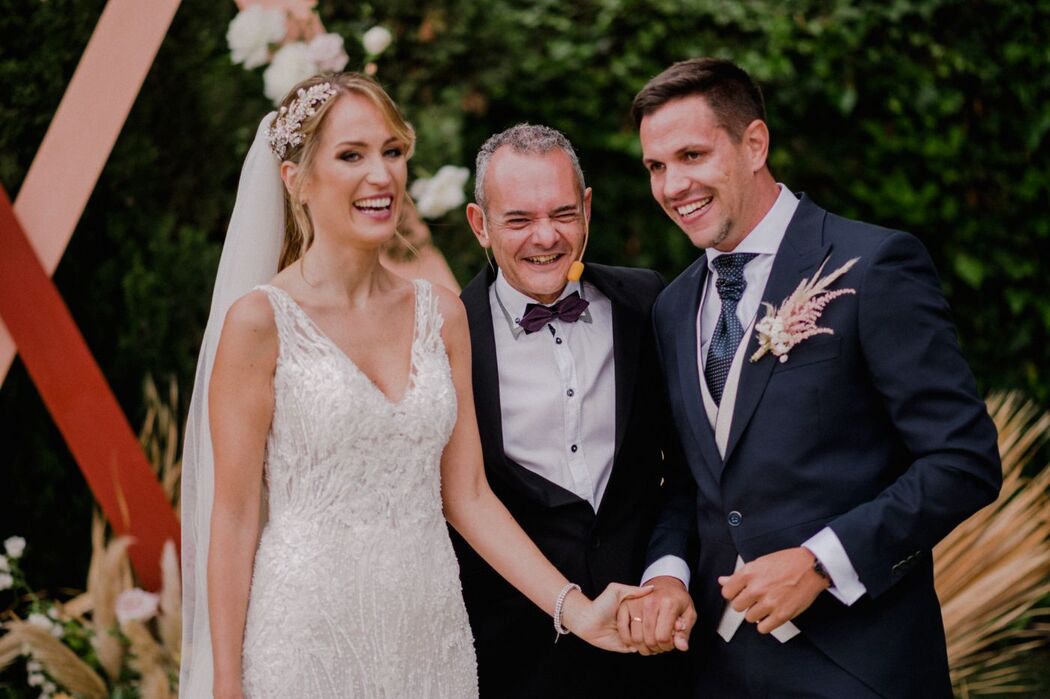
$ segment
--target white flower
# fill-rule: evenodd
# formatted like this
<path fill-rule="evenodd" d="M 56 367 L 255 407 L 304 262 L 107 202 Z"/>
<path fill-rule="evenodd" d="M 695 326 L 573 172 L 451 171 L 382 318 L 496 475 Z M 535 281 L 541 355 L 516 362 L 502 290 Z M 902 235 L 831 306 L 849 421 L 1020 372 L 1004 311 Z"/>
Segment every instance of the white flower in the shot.
<path fill-rule="evenodd" d="M 132 588 L 119 593 L 115 605 L 115 612 L 120 625 L 130 621 L 145 621 L 154 616 L 158 608 L 159 596 L 137 588 Z"/>
<path fill-rule="evenodd" d="M 226 36 L 233 63 L 243 63 L 245 69 L 252 69 L 266 64 L 269 58 L 269 46 L 282 40 L 287 31 L 285 14 L 283 10 L 265 8 L 259 5 L 251 5 L 237 14 L 230 24 Z"/>
<path fill-rule="evenodd" d="M 49 617 L 44 614 L 36 613 L 31 613 L 26 621 L 30 624 L 46 630 L 53 636 L 61 639 L 64 633 L 62 626 L 52 621 Z"/>
<path fill-rule="evenodd" d="M 13 585 L 14 581 L 12 576 L 9 573 L 3 572 L 0 575 L 0 591 L 10 589 Z"/>
<path fill-rule="evenodd" d="M 26 662 L 26 668 L 29 673 L 39 673 L 43 671 L 43 666 L 38 660 L 32 659 Z"/>
<path fill-rule="evenodd" d="M 446 165 L 441 167 L 432 178 L 420 178 L 414 181 L 410 188 L 410 193 L 414 200 L 419 214 L 425 218 L 436 218 L 461 205 L 466 201 L 463 188 L 470 175 L 469 168 Z"/>
<path fill-rule="evenodd" d="M 274 56 L 270 65 L 264 73 L 264 93 L 276 106 L 297 83 L 318 73 L 318 66 L 312 59 L 307 45 L 302 42 L 293 42 L 282 47 Z"/>
<path fill-rule="evenodd" d="M 57 690 L 57 686 L 51 681 L 44 682 L 42 689 L 42 696 L 52 697 Z"/>
<path fill-rule="evenodd" d="M 334 72 L 342 71 L 350 60 L 344 49 L 344 39 L 336 33 L 323 33 L 314 37 L 307 46 L 311 58 L 317 66 L 319 71 Z"/>
<path fill-rule="evenodd" d="M 27 682 L 30 686 L 38 687 L 42 687 L 46 681 L 46 679 L 44 675 L 37 672 L 33 672 L 28 675 Z"/>
<path fill-rule="evenodd" d="M 393 38 L 391 32 L 384 27 L 377 25 L 368 30 L 362 37 L 362 43 L 368 55 L 373 56 L 377 56 L 383 52 L 390 44 Z"/>
<path fill-rule="evenodd" d="M 4 545 L 6 553 L 11 559 L 19 559 L 22 555 L 26 546 L 26 542 L 24 538 L 19 536 L 13 536 L 8 538 L 4 541 Z"/>
<path fill-rule="evenodd" d="M 6 573 L 10 571 L 10 564 L 6 556 L 0 556 L 0 573 Z"/>

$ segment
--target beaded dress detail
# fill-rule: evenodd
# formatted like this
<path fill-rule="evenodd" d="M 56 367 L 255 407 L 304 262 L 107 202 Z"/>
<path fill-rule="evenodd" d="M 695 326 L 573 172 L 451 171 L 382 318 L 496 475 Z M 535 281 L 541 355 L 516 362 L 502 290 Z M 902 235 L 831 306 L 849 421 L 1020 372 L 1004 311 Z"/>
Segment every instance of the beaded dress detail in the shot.
<path fill-rule="evenodd" d="M 415 320 L 409 385 L 396 403 L 386 396 L 282 289 L 260 285 L 273 306 L 280 346 L 274 378 L 274 412 L 266 449 L 265 474 L 269 513 L 255 557 L 243 651 L 244 689 L 250 699 L 304 697 L 462 698 L 478 696 L 473 641 L 461 593 L 458 568 L 443 516 L 440 489 L 440 457 L 456 420 L 456 397 L 440 329 L 442 321 L 431 285 L 415 280 Z"/>

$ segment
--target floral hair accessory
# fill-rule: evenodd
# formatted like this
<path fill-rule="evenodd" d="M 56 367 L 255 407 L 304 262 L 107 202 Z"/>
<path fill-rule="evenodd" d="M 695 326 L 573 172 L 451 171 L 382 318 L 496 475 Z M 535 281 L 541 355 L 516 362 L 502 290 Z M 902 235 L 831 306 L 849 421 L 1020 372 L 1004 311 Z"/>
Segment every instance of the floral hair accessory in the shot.
<path fill-rule="evenodd" d="M 301 129 L 303 121 L 316 113 L 317 109 L 338 93 L 329 82 L 314 85 L 307 89 L 301 87 L 290 105 L 281 107 L 267 134 L 271 149 L 278 157 L 283 158 L 290 148 L 301 144 L 303 139 Z"/>
<path fill-rule="evenodd" d="M 839 296 L 857 293 L 851 288 L 828 291 L 827 287 L 852 268 L 859 258 L 854 258 L 822 279 L 820 275 L 827 262 L 826 258 L 811 279 L 804 278 L 794 292 L 784 300 L 778 309 L 768 302 L 762 302 L 766 309 L 766 315 L 756 323 L 756 335 L 761 347 L 750 357 L 750 362 L 756 362 L 769 351 L 783 363 L 787 361 L 789 351 L 804 340 L 818 334 L 835 334 L 832 329 L 815 325 L 826 305 Z"/>

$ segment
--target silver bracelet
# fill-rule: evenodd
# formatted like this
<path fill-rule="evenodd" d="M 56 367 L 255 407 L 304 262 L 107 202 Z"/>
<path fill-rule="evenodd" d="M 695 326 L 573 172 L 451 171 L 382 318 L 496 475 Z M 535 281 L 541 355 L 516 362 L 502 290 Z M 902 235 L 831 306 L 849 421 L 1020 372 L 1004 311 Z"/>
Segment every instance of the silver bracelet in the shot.
<path fill-rule="evenodd" d="M 570 630 L 564 627 L 561 622 L 562 610 L 565 598 L 573 590 L 582 591 L 579 585 L 572 583 L 567 583 L 561 590 L 557 596 L 554 608 L 553 622 L 556 633 L 555 644 L 560 636 L 570 633 Z"/>

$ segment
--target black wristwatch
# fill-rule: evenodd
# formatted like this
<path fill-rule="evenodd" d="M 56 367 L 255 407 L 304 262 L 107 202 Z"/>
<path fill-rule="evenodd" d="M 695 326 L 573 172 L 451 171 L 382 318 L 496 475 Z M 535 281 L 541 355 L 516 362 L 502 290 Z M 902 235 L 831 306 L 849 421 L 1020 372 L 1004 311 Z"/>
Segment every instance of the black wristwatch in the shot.
<path fill-rule="evenodd" d="M 828 572 L 820 560 L 815 558 L 813 569 L 817 574 L 823 578 L 828 581 L 829 585 L 832 584 L 832 580 Z"/>

